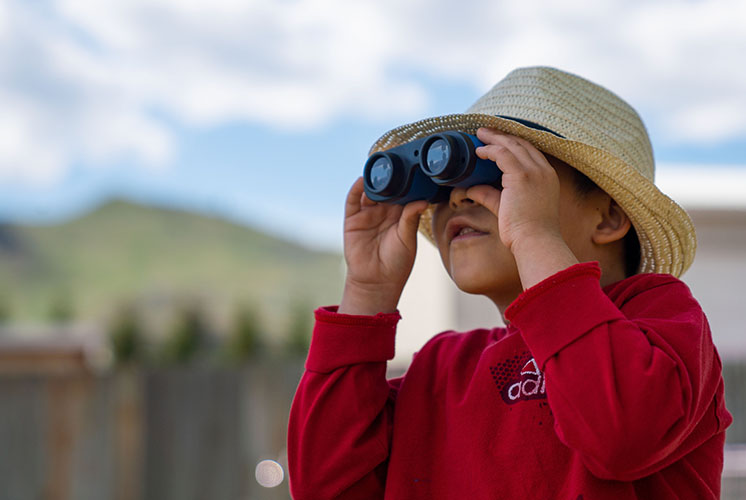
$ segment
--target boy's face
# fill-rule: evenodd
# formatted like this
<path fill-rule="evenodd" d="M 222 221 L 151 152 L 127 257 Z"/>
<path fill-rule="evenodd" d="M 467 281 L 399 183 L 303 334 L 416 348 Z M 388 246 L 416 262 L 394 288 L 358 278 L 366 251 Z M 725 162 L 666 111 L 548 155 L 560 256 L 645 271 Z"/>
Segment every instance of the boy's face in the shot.
<path fill-rule="evenodd" d="M 436 205 L 433 213 L 432 224 L 433 236 L 446 269 L 458 287 L 468 293 L 485 295 L 497 304 L 509 305 L 523 290 L 513 253 L 501 242 L 497 217 L 485 207 L 467 198 L 465 189 L 457 188 L 451 192 L 450 200 Z M 593 246 L 590 234 L 595 210 L 592 197 L 587 199 L 577 194 L 572 167 L 549 157 L 550 162 L 557 172 L 560 183 L 560 202 L 559 211 L 561 232 L 564 240 L 579 260 L 592 259 Z"/>

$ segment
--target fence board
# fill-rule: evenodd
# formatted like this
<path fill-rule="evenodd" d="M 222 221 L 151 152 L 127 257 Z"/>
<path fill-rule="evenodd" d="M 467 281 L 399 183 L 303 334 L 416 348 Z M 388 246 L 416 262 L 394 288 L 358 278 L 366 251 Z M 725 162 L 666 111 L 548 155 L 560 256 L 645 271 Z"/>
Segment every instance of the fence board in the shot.
<path fill-rule="evenodd" d="M 42 431 L 45 425 L 46 405 L 44 394 L 45 381 L 41 377 L 26 376 L 22 377 L 0 377 L 0 448 L 0 499 L 42 499 L 46 468 L 45 453 L 47 444 L 46 437 Z"/>
<path fill-rule="evenodd" d="M 148 374 L 146 384 L 146 492 L 146 499 L 160 500 L 239 499 L 242 477 L 240 469 L 242 463 L 238 429 L 241 424 L 238 420 L 239 372 L 178 369 L 152 372 Z"/>
<path fill-rule="evenodd" d="M 734 417 L 733 423 L 726 432 L 726 439 L 727 443 L 746 443 L 746 363 L 729 363 L 724 365 L 723 369 L 723 373 L 725 388 L 725 397 L 726 405 L 728 409 Z"/>

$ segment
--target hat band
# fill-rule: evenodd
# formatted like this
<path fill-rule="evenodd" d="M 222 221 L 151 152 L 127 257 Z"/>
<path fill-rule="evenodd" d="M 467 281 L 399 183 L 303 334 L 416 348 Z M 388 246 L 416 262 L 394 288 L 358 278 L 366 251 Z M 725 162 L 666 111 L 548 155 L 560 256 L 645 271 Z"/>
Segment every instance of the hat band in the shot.
<path fill-rule="evenodd" d="M 548 132 L 560 138 L 564 139 L 564 136 L 548 128 L 530 121 L 528 120 L 512 117 L 505 115 L 495 115 L 495 116 L 517 122 L 530 128 L 542 131 Z"/>

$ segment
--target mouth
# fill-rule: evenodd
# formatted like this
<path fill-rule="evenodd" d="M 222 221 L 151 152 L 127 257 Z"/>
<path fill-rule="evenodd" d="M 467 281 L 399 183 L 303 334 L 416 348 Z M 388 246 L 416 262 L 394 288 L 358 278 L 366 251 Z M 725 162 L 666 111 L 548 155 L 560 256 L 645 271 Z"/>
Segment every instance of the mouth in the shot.
<path fill-rule="evenodd" d="M 453 242 L 463 241 L 487 235 L 489 233 L 481 230 L 465 220 L 453 219 L 447 223 L 446 232 L 449 243 L 455 243 Z"/>

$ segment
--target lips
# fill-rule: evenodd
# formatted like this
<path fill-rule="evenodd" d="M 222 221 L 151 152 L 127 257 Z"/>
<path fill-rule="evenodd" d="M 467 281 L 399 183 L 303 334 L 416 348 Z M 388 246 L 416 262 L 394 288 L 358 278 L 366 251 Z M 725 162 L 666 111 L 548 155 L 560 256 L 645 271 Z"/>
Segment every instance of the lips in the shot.
<path fill-rule="evenodd" d="M 463 227 L 456 235 L 456 237 L 460 237 L 465 235 L 468 234 L 478 232 L 478 231 L 470 227 Z"/>
<path fill-rule="evenodd" d="M 465 218 L 457 218 L 450 219 L 446 226 L 446 232 L 447 240 L 449 243 L 468 239 L 488 234 L 488 232 L 484 231 L 477 227 Z"/>

